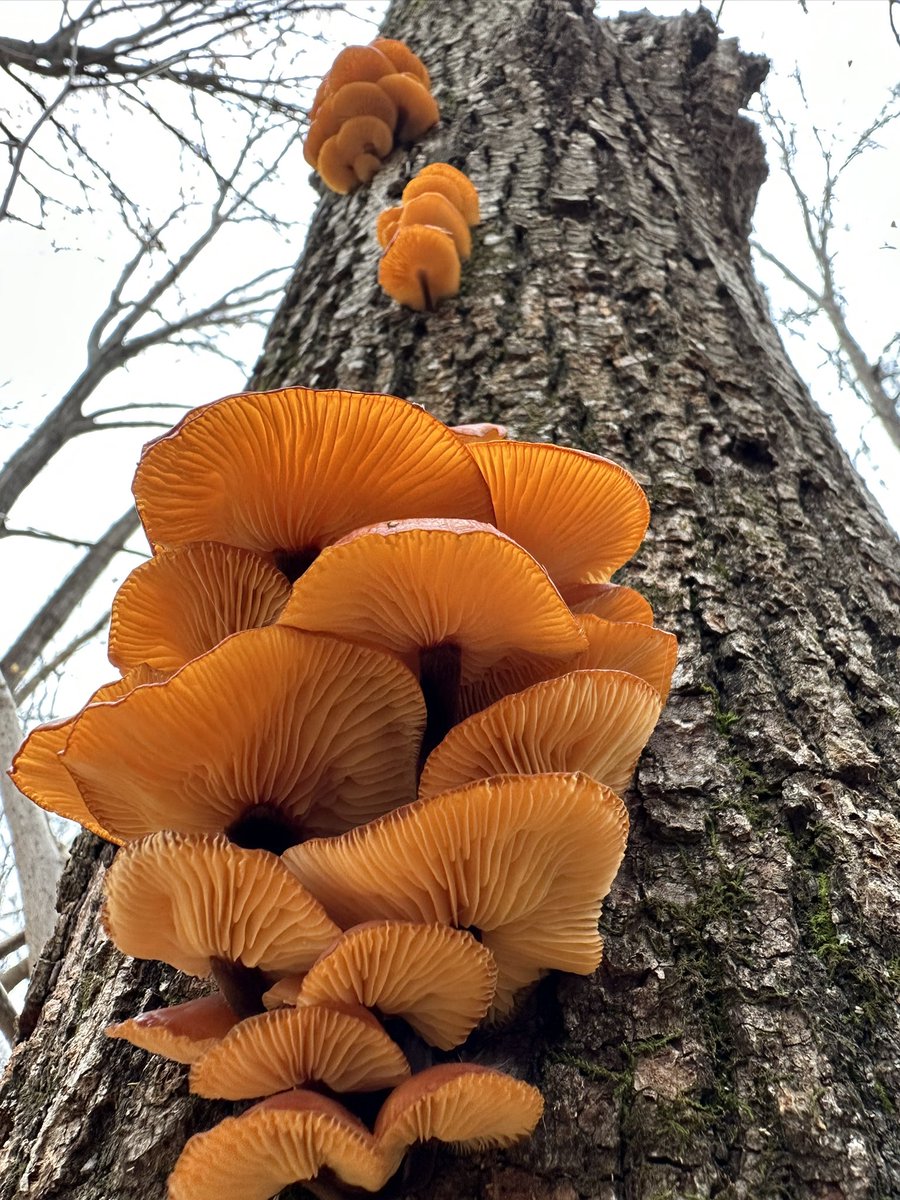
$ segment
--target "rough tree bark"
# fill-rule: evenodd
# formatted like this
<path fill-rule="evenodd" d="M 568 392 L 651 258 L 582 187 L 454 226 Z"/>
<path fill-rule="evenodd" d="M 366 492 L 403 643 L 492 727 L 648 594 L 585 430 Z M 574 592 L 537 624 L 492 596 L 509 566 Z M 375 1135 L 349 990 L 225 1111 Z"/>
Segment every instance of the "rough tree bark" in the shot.
<path fill-rule="evenodd" d="M 324 200 L 253 382 L 266 387 L 294 383 L 392 391 L 419 401 L 444 419 L 505 421 L 519 437 L 556 440 L 607 454 L 629 465 L 648 488 L 653 508 L 652 533 L 622 579 L 641 588 L 682 642 L 675 691 L 631 791 L 632 834 L 627 860 L 603 915 L 607 959 L 595 978 L 549 978 L 508 1029 L 478 1039 L 470 1052 L 522 1074 L 544 1089 L 547 1114 L 535 1139 L 510 1154 L 461 1159 L 446 1155 L 418 1194 L 442 1200 L 741 1200 L 883 1200 L 900 1195 L 897 987 L 900 979 L 897 630 L 898 548 L 784 355 L 751 270 L 747 239 L 751 210 L 766 169 L 756 128 L 738 113 L 765 75 L 765 62 L 720 39 L 705 11 L 666 21 L 642 14 L 599 22 L 583 0 L 397 0 L 387 31 L 406 38 L 429 64 L 444 113 L 443 126 L 413 151 L 396 155 L 368 191 Z M 189 1130 L 213 1124 L 216 1109 L 187 1100 L 183 1073 L 100 1036 L 104 1023 L 185 991 L 164 969 L 124 962 L 96 931 L 100 880 L 113 852 L 83 839 L 62 888 L 60 926 L 30 991 L 27 1040 L 16 1052 L 0 1108 L 6 1155 L 0 1198 L 132 1200 L 164 1194 L 163 1180 Z M 480 188 L 485 218 L 459 299 L 421 317 L 394 307 L 376 289 L 374 219 L 415 167 L 440 158 L 465 167 Z"/>

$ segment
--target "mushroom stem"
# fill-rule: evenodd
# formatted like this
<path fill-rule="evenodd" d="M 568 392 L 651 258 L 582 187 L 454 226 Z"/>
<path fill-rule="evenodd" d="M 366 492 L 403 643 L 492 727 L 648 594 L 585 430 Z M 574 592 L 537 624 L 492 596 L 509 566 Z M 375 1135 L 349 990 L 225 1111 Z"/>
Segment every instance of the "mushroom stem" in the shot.
<path fill-rule="evenodd" d="M 247 967 L 239 962 L 232 962 L 222 958 L 214 957 L 210 960 L 212 973 L 220 991 L 233 1011 L 242 1019 L 263 1013 L 265 1009 L 261 997 L 269 985 L 259 969 Z"/>
<path fill-rule="evenodd" d="M 458 719 L 458 706 L 461 677 L 461 649 L 456 643 L 448 642 L 425 648 L 421 651 L 419 673 L 421 686 L 425 701 L 427 715 L 421 753 L 420 769 L 429 754 L 446 735 Z"/>
<path fill-rule="evenodd" d="M 417 278 L 422 290 L 423 300 L 425 311 L 434 312 L 434 305 L 428 281 L 427 272 L 420 269 L 417 273 Z"/>
<path fill-rule="evenodd" d="M 295 582 L 317 558 L 320 551 L 318 547 L 309 546 L 298 550 L 279 549 L 274 551 L 273 556 L 274 566 L 283 573 L 291 583 Z"/>
<path fill-rule="evenodd" d="M 279 856 L 288 848 L 304 841 L 303 831 L 276 805 L 258 804 L 244 811 L 237 820 L 225 832 L 232 843 L 246 849 L 263 849 Z"/>

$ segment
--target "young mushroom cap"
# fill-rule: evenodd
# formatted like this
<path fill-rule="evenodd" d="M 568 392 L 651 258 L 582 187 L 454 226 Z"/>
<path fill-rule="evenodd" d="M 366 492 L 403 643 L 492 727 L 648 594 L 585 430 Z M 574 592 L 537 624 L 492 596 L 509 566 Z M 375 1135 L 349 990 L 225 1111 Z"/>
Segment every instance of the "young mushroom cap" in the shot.
<path fill-rule="evenodd" d="M 437 103 L 427 88 L 411 73 L 403 72 L 380 77 L 378 84 L 397 106 L 398 114 L 394 135 L 397 144 L 411 144 L 419 139 L 439 121 L 440 113 Z"/>
<path fill-rule="evenodd" d="M 394 1090 L 380 1110 L 375 1127 L 376 1143 L 396 1169 L 407 1149 L 415 1143 L 436 1140 L 453 1144 L 457 1150 L 481 1150 L 506 1147 L 532 1133 L 543 1113 L 543 1100 L 537 1088 L 492 1069 L 472 1063 L 447 1063 L 421 1071 Z"/>
<path fill-rule="evenodd" d="M 587 670 L 596 669 L 626 671 L 644 680 L 659 693 L 663 705 L 668 697 L 678 652 L 677 640 L 673 634 L 642 623 L 611 621 L 595 615 L 585 615 L 577 618 L 589 645 L 570 665 L 569 670 Z"/>
<path fill-rule="evenodd" d="M 461 187 L 455 179 L 444 175 L 432 174 L 424 177 L 421 173 L 410 180 L 404 188 L 401 198 L 404 205 L 420 195 L 428 193 L 434 193 L 441 194 L 457 208 L 461 215 L 465 216 L 466 203 Z"/>
<path fill-rule="evenodd" d="M 643 539 L 649 520 L 649 507 L 643 491 L 630 473 L 615 463 L 591 454 L 550 444 L 506 441 L 471 445 L 470 450 L 488 482 L 494 503 L 497 525 L 538 559 L 561 590 L 576 582 L 607 582 L 614 572 L 633 555 Z"/>
<path fill-rule="evenodd" d="M 279 858 L 262 851 L 241 849 L 220 837 L 186 838 L 166 831 L 124 847 L 116 857 L 105 879 L 106 899 L 103 915 L 104 929 L 120 951 L 137 958 L 161 960 L 192 976 L 210 975 L 214 959 L 279 975 L 306 970 L 340 932 L 316 899 L 301 886 Z"/>
<path fill-rule="evenodd" d="M 414 74 L 425 87 L 430 90 L 431 82 L 427 69 L 421 59 L 403 42 L 399 40 L 379 37 L 373 40 L 372 46 L 390 59 L 396 71 Z"/>
<path fill-rule="evenodd" d="M 268 1096 L 315 1081 L 337 1093 L 375 1091 L 396 1086 L 411 1074 L 406 1057 L 367 1009 L 356 1006 L 342 1008 L 312 1005 L 300 1008 L 286 1008 L 245 1019 L 194 1063 L 190 1075 L 190 1091 L 207 1098 L 237 1100 Z"/>
<path fill-rule="evenodd" d="M 338 133 L 343 119 L 336 113 L 330 97 L 323 100 L 311 122 L 303 146 L 303 154 L 306 161 L 312 168 L 317 169 L 319 155 L 324 144 Z M 380 94 L 384 95 L 376 84 L 371 84 Z M 386 95 L 385 99 L 389 105 L 393 103 Z"/>
<path fill-rule="evenodd" d="M 379 161 L 387 156 L 393 147 L 393 134 L 391 128 L 376 116 L 356 116 L 343 122 L 338 132 L 323 143 L 317 158 L 317 169 L 324 182 L 333 190 L 341 194 L 347 194 L 359 181 L 352 165 L 363 154 L 374 155 Z"/>
<path fill-rule="evenodd" d="M 425 225 L 415 225 L 397 229 L 380 261 L 378 275 L 378 283 L 388 295 L 398 303 L 416 311 L 433 311 L 438 301 L 458 294 L 461 278 L 460 259 L 452 236 L 444 230 Z"/>
<path fill-rule="evenodd" d="M 510 695 L 452 728 L 426 761 L 420 784 L 420 800 L 474 781 L 502 774 L 537 774 L 547 772 L 583 772 L 620 794 L 628 786 L 639 756 L 658 719 L 661 708 L 660 695 L 643 680 L 622 671 L 585 670 L 568 673 Z"/>
<path fill-rule="evenodd" d="M 327 96 L 333 96 L 347 84 L 360 81 L 377 82 L 384 77 L 395 74 L 398 70 L 391 59 L 375 46 L 365 46 L 353 45 L 347 47 L 338 54 L 327 75 L 328 83 Z"/>
<path fill-rule="evenodd" d="M 124 840 L 167 829 L 189 834 L 225 832 L 240 845 L 277 851 L 312 834 L 335 834 L 380 815 L 414 797 L 416 764 L 425 717 L 422 693 L 411 672 L 394 658 L 369 648 L 276 625 L 233 635 L 207 654 L 191 662 L 164 683 L 134 691 L 116 703 L 87 708 L 69 738 L 62 761 L 76 781 L 93 817 Z"/>
<path fill-rule="evenodd" d="M 196 541 L 215 541 L 275 555 L 277 565 L 287 564 L 294 578 L 319 549 L 352 530 L 375 521 L 423 516 L 459 516 L 485 521 L 494 520 L 488 488 L 469 451 L 443 424 L 411 403 L 386 395 L 295 388 L 234 396 L 197 410 L 170 433 L 146 447 L 136 474 L 134 488 L 138 509 L 151 543 L 170 546 Z"/>
<path fill-rule="evenodd" d="M 391 241 L 397 230 L 402 212 L 402 205 L 383 210 L 379 215 L 376 224 L 376 236 L 380 246 L 386 247 Z"/>
<path fill-rule="evenodd" d="M 438 162 L 428 164 L 419 171 L 417 178 L 422 179 L 428 179 L 434 176 L 441 176 L 454 182 L 458 189 L 462 202 L 462 214 L 470 226 L 474 226 L 480 223 L 480 212 L 478 191 L 468 176 L 460 170 L 447 163 Z"/>
<path fill-rule="evenodd" d="M 645 597 L 635 590 L 625 586 L 607 583 L 577 583 L 561 589 L 562 596 L 574 613 L 598 615 L 608 621 L 638 623 L 652 626 L 654 620 L 652 607 Z"/>
<path fill-rule="evenodd" d="M 182 1064 L 192 1064 L 221 1039 L 238 1021 L 237 1015 L 222 995 L 218 993 L 168 1007 L 147 1011 L 125 1021 L 108 1026 L 104 1032 L 109 1038 L 125 1040 L 142 1049 Z"/>
<path fill-rule="evenodd" d="M 629 819 L 621 800 L 608 788 L 577 773 L 495 777 L 409 806 L 336 839 L 311 841 L 288 850 L 282 860 L 321 901 L 334 919 L 344 927 L 371 918 L 441 923 L 480 932 L 482 942 L 493 954 L 499 971 L 494 1013 L 508 1013 L 516 991 L 552 968 L 588 975 L 598 966 L 603 947 L 596 927 L 602 902 L 612 883 L 624 852 Z"/>
<path fill-rule="evenodd" d="M 122 839 L 104 827 L 86 805 L 84 798 L 76 783 L 64 765 L 60 756 L 80 717 L 92 706 L 118 699 L 142 684 L 159 682 L 164 676 L 148 667 L 137 667 L 122 678 L 100 687 L 81 711 L 73 717 L 38 726 L 29 735 L 14 757 L 10 777 L 21 792 L 41 808 L 76 822 L 92 833 L 111 842 L 120 843 Z"/>
<path fill-rule="evenodd" d="M 344 85 L 329 98 L 328 105 L 329 109 L 341 123 L 357 117 L 377 118 L 392 132 L 398 116 L 396 105 L 377 83 L 366 81 L 355 81 Z"/>
<path fill-rule="evenodd" d="M 355 157 L 352 164 L 353 170 L 360 183 L 369 183 L 382 166 L 382 160 L 375 154 L 364 152 Z"/>
<path fill-rule="evenodd" d="M 291 1184 L 315 1179 L 321 1172 L 331 1173 L 346 1185 L 371 1191 L 379 1190 L 392 1171 L 368 1130 L 340 1104 L 318 1093 L 297 1090 L 269 1098 L 254 1106 L 240 1116 L 227 1118 L 210 1130 L 189 1139 L 168 1182 L 168 1200 L 269 1200 Z"/>
<path fill-rule="evenodd" d="M 212 648 L 233 633 L 270 624 L 275 620 L 290 594 L 290 584 L 282 572 L 258 554 L 208 541 L 162 551 L 134 570 L 121 585 L 113 601 L 109 637 L 109 660 L 123 671 L 144 664 L 169 674 Z"/>
<path fill-rule="evenodd" d="M 471 236 L 468 225 L 459 210 L 444 196 L 437 192 L 425 192 L 402 204 L 398 228 L 419 224 L 439 228 L 450 234 L 460 258 L 464 260 L 471 255 Z"/>
<path fill-rule="evenodd" d="M 427 925 L 394 921 L 371 921 L 347 930 L 333 947 L 324 953 L 303 978 L 292 1002 L 299 1004 L 355 1003 L 376 1009 L 384 1016 L 400 1016 L 428 1043 L 446 1051 L 462 1043 L 489 1009 L 496 985 L 497 968 L 489 951 L 468 933 L 439 924 Z"/>

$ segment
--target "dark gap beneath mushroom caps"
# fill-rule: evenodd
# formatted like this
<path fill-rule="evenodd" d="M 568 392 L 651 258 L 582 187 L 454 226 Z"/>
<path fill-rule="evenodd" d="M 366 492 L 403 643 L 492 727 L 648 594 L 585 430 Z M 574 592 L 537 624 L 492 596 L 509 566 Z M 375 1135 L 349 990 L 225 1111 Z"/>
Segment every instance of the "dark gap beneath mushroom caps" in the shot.
<path fill-rule="evenodd" d="M 424 270 L 417 271 L 417 278 L 422 290 L 424 307 L 427 312 L 434 312 L 434 305 L 429 286 L 427 274 Z"/>
<path fill-rule="evenodd" d="M 420 756 L 419 770 L 420 774 L 426 758 L 458 721 L 460 684 L 461 680 L 461 649 L 456 643 L 448 642 L 422 649 L 420 656 L 420 683 L 425 701 L 427 716 Z"/>
<path fill-rule="evenodd" d="M 375 1007 L 374 1012 L 390 1037 L 400 1048 L 409 1063 L 412 1073 L 415 1074 L 433 1065 L 435 1060 L 434 1051 L 404 1018 L 394 1015 L 384 1015 Z"/>
<path fill-rule="evenodd" d="M 245 810 L 225 831 L 230 841 L 239 847 L 250 850 L 264 850 L 280 855 L 289 848 L 307 839 L 303 829 L 287 816 L 283 810 L 272 804 L 259 804 Z"/>
<path fill-rule="evenodd" d="M 259 968 L 245 966 L 239 962 L 232 962 L 223 958 L 213 957 L 211 961 L 211 972 L 220 991 L 230 1006 L 241 1020 L 260 1014 L 266 1010 L 261 998 L 271 985 Z"/>
<path fill-rule="evenodd" d="M 292 583 L 302 576 L 319 555 L 320 551 L 318 547 L 308 547 L 298 550 L 275 550 L 273 554 L 273 562 L 277 569 Z"/>

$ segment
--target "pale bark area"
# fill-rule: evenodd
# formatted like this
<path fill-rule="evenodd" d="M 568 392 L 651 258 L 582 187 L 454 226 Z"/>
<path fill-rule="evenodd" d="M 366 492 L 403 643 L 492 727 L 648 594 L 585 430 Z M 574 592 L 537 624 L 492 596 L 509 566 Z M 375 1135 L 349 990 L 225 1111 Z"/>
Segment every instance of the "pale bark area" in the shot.
<path fill-rule="evenodd" d="M 516 436 L 554 440 L 607 454 L 631 467 L 647 487 L 654 513 L 650 536 L 621 579 L 642 588 L 682 643 L 674 693 L 628 796 L 633 826 L 627 859 L 603 915 L 606 961 L 594 978 L 548 978 L 507 1029 L 478 1036 L 464 1053 L 520 1074 L 543 1088 L 547 1113 L 534 1140 L 507 1154 L 460 1159 L 444 1154 L 416 1194 L 442 1200 L 886 1200 L 900 1192 L 900 1138 L 894 1105 L 900 1089 L 898 807 L 898 548 L 785 358 L 749 266 L 748 217 L 765 170 L 756 129 L 737 114 L 765 73 L 764 63 L 719 40 L 704 12 L 666 22 L 643 14 L 599 23 L 581 0 L 399 0 L 387 32 L 406 38 L 429 65 L 444 112 L 443 126 L 409 154 L 397 154 L 368 191 L 324 200 L 254 381 L 264 387 L 293 383 L 393 391 L 450 420 L 505 420 Z M 0 1106 L 7 1155 L 0 1198 L 129 1200 L 158 1195 L 187 1129 L 210 1127 L 219 1112 L 187 1102 L 183 1073 L 100 1037 L 104 1023 L 156 1003 L 169 971 L 124 963 L 95 930 L 99 882 L 85 838 L 63 883 L 62 922 L 31 991 L 32 1038 L 18 1049 Z M 446 158 L 467 169 L 481 191 L 484 218 L 459 299 L 426 316 L 397 309 L 376 288 L 375 217 L 419 164 Z"/>
<path fill-rule="evenodd" d="M 56 918 L 56 888 L 66 860 L 66 853 L 52 833 L 45 813 L 26 798 L 6 775 L 14 754 L 22 740 L 23 734 L 11 693 L 0 674 L 0 795 L 13 849 L 22 902 L 24 924 L 30 960 L 34 963 L 53 930 Z"/>

